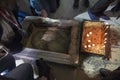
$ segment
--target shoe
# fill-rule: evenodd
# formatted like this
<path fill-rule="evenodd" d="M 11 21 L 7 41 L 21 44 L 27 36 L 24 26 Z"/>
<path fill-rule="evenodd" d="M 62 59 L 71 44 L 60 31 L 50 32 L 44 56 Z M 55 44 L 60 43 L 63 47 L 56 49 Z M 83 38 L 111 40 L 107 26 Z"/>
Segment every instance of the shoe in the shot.
<path fill-rule="evenodd" d="M 111 71 L 107 69 L 101 68 L 99 71 L 101 76 L 104 77 L 108 77 L 111 72 Z"/>
<path fill-rule="evenodd" d="M 36 60 L 37 69 L 38 67 L 39 78 L 43 78 L 44 77 L 48 79 L 46 80 L 55 80 L 55 78 L 52 72 L 51 67 L 47 64 L 46 60 L 45 62 L 42 58 L 38 60 Z"/>
<path fill-rule="evenodd" d="M 89 18 L 90 16 L 91 20 L 99 20 L 99 18 L 89 10 L 88 9 Z"/>

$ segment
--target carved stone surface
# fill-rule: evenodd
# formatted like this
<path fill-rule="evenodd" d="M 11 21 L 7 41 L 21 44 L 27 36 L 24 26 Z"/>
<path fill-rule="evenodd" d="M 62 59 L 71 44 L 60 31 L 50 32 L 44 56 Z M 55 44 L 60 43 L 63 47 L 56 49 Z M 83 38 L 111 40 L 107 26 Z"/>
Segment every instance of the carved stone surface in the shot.
<path fill-rule="evenodd" d="M 40 17 L 30 16 L 25 19 L 26 22 L 29 22 L 30 25 L 29 26 L 27 29 L 28 33 L 29 33 L 29 37 L 25 38 L 24 38 L 23 42 L 25 47 L 30 49 L 31 47 L 32 52 L 30 53 L 26 52 L 26 49 L 23 50 L 19 55 L 21 54 L 21 56 L 27 54 L 26 56 L 29 57 L 36 58 L 40 58 L 42 57 L 50 61 L 52 60 L 53 62 L 67 64 L 78 64 L 79 62 L 79 46 L 80 38 L 78 34 L 80 30 L 79 23 L 79 22 L 72 20 L 61 20 L 46 18 Z M 65 57 L 64 59 L 62 58 L 63 56 Z M 69 60 L 68 58 L 69 55 Z M 51 54 L 51 58 L 50 56 Z M 58 57 L 59 55 L 59 59 Z M 42 55 L 44 56 L 41 56 Z"/>

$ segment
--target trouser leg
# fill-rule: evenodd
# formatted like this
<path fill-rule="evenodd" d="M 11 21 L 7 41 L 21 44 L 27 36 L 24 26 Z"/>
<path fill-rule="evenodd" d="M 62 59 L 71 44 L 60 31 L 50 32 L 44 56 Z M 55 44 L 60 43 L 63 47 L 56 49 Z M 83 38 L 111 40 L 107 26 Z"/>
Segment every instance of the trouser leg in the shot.
<path fill-rule="evenodd" d="M 45 9 L 47 11 L 48 17 L 50 13 L 50 8 L 49 4 L 47 0 L 41 0 L 41 2 L 43 9 Z"/>
<path fill-rule="evenodd" d="M 119 1 L 111 10 L 113 13 L 120 11 L 120 0 Z"/>
<path fill-rule="evenodd" d="M 74 0 L 73 7 L 75 9 L 79 7 L 79 0 Z"/>
<path fill-rule="evenodd" d="M 110 3 L 114 2 L 116 0 L 100 0 L 90 9 L 92 13 L 97 15 L 101 14 L 106 10 Z"/>
<path fill-rule="evenodd" d="M 4 76 L 15 79 L 16 80 L 34 80 L 33 75 L 33 69 L 31 65 L 27 63 L 23 63 L 25 64 L 22 64 L 17 67 L 11 71 L 7 74 Z"/>
<path fill-rule="evenodd" d="M 89 7 L 89 0 L 82 0 L 84 6 L 87 8 Z"/>
<path fill-rule="evenodd" d="M 4 71 L 4 70 L 8 69 L 8 71 L 12 70 L 12 69 L 16 67 L 14 66 L 16 66 L 14 57 L 10 54 L 9 54 L 1 60 L 0 61 L 0 72 Z"/>
<path fill-rule="evenodd" d="M 49 5 L 50 9 L 50 12 L 55 12 L 57 9 L 57 0 L 48 0 Z"/>
<path fill-rule="evenodd" d="M 57 4 L 57 8 L 59 8 L 60 4 L 60 0 L 56 0 Z"/>

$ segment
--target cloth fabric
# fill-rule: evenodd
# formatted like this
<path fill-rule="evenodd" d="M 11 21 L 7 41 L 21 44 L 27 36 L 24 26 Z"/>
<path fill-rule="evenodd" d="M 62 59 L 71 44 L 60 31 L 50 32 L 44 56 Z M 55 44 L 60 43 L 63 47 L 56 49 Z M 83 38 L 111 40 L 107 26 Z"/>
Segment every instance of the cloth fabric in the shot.
<path fill-rule="evenodd" d="M 10 78 L 17 80 L 34 80 L 33 73 L 33 69 L 31 65 L 32 64 L 26 63 L 24 63 L 15 68 L 7 74 L 6 73 L 5 77 Z"/>
<path fill-rule="evenodd" d="M 14 57 L 10 54 L 7 55 L 7 56 L 0 60 L 0 73 L 4 71 L 5 70 L 6 70 L 10 71 L 16 67 L 15 61 Z"/>
<path fill-rule="evenodd" d="M 113 7 L 111 11 L 116 12 L 120 10 L 120 0 L 119 1 L 114 7 Z"/>
<path fill-rule="evenodd" d="M 104 12 L 112 2 L 116 1 L 114 0 L 100 0 L 91 8 L 90 9 L 88 12 L 89 16 L 90 16 L 91 20 L 99 20 L 99 18 L 106 19 L 104 20 L 109 20 L 110 19 L 106 14 L 105 16 Z M 98 18 L 97 19 L 97 17 L 98 17 Z"/>
<path fill-rule="evenodd" d="M 120 67 L 118 67 L 118 68 L 112 71 L 111 71 L 104 69 L 103 73 L 105 73 L 104 77 L 102 74 L 103 79 L 102 77 L 102 80 L 120 80 Z M 107 74 L 106 75 L 106 73 L 107 73 Z"/>
<path fill-rule="evenodd" d="M 56 1 L 58 0 L 30 0 L 30 4 L 32 8 L 35 12 L 37 15 L 41 15 L 41 10 L 44 9 L 47 11 L 47 12 L 49 16 L 50 12 L 55 12 L 57 9 L 59 4 L 56 3 L 60 3 L 58 1 L 60 0 Z"/>
<path fill-rule="evenodd" d="M 3 35 L 1 36 L 0 37 L 0 42 L 9 49 L 10 49 L 10 51 L 15 53 L 21 51 L 23 46 L 22 45 L 21 43 L 22 35 L 21 35 L 19 30 L 21 29 L 21 28 L 17 22 L 16 19 L 12 13 L 13 12 L 11 12 L 6 9 L 0 8 L 0 18 L 1 22 L 0 20 L 0 26 L 2 29 L 1 28 L 2 32 L 1 30 L 0 35 Z"/>
<path fill-rule="evenodd" d="M 111 3 L 115 1 L 116 0 L 100 0 L 90 9 L 92 13 L 98 15 L 98 16 L 102 14 L 107 8 L 110 4 Z"/>
<path fill-rule="evenodd" d="M 120 67 L 118 67 L 118 68 L 111 72 L 110 75 L 109 75 L 112 80 L 120 80 Z"/>
<path fill-rule="evenodd" d="M 4 77 L 6 76 L 0 76 L 0 80 L 14 80 L 16 79 L 8 78 Z"/>

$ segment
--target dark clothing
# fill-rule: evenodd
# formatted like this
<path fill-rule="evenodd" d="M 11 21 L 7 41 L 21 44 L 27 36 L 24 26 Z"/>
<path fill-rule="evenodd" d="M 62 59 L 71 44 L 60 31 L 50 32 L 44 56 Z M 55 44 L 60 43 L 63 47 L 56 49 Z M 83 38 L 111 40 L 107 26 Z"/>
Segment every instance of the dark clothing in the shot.
<path fill-rule="evenodd" d="M 14 57 L 12 55 L 8 54 L 7 56 L 0 60 L 0 73 L 4 71 L 5 70 L 11 71 L 11 70 L 15 68 L 15 66 L 16 66 Z"/>
<path fill-rule="evenodd" d="M 22 64 L 17 67 L 16 66 L 14 57 L 10 54 L 6 55 L 5 57 L 1 57 L 0 62 L 0 73 L 2 73 L 4 71 L 8 70 L 4 76 L 2 78 L 2 75 L 0 75 L 0 80 L 34 80 L 33 77 L 33 70 L 31 65 L 27 63 Z"/>
<path fill-rule="evenodd" d="M 22 42 L 21 44 L 22 37 L 18 30 L 19 29 L 15 29 L 17 28 L 13 25 L 9 23 L 9 24 L 13 30 L 15 34 L 14 36 L 15 36 L 13 40 L 9 43 L 4 43 L 5 46 L 9 49 L 10 49 L 10 53 L 14 53 L 13 54 L 21 51 L 23 47 Z"/>
<path fill-rule="evenodd" d="M 15 79 L 4 77 L 6 76 L 0 76 L 0 80 L 15 80 Z"/>
<path fill-rule="evenodd" d="M 120 0 L 119 1 L 111 10 L 113 13 L 120 11 Z"/>
<path fill-rule="evenodd" d="M 0 8 L 0 30 L 1 28 L 0 32 L 1 30 L 0 35 L 0 42 L 9 49 L 10 49 L 11 52 L 14 53 L 18 52 L 22 50 L 23 46 L 21 42 L 22 38 L 22 35 L 20 33 L 21 26 L 19 24 L 16 20 L 13 14 L 11 14 L 13 13 L 7 10 L 8 9 Z"/>
<path fill-rule="evenodd" d="M 43 76 L 47 78 L 47 80 L 55 80 L 55 78 L 52 68 L 48 65 L 46 61 L 45 62 L 42 58 L 38 60 L 36 60 L 36 64 L 38 69 L 39 77 L 40 78 Z"/>
<path fill-rule="evenodd" d="M 116 0 L 99 0 L 90 10 L 92 13 L 98 16 L 99 16 L 104 13 L 104 11 L 108 8 L 109 4 L 115 1 Z"/>
<path fill-rule="evenodd" d="M 79 7 L 79 0 L 74 0 L 73 7 L 73 9 L 75 9 Z"/>
<path fill-rule="evenodd" d="M 73 9 L 75 9 L 79 8 L 79 0 L 74 0 L 73 7 Z M 89 7 L 89 0 L 82 0 L 83 6 L 87 8 Z"/>
<path fill-rule="evenodd" d="M 93 7 L 88 10 L 88 13 L 92 21 L 93 20 L 99 20 L 99 18 L 102 18 L 106 20 L 110 20 L 110 19 L 106 14 L 105 16 L 104 12 L 112 2 L 116 1 L 114 0 L 100 0 L 97 2 L 96 3 Z M 120 10 L 119 6 L 120 8 L 120 0 L 111 11 L 114 12 L 116 12 Z"/>
<path fill-rule="evenodd" d="M 120 67 L 118 67 L 118 68 L 111 72 L 109 76 L 110 79 L 113 80 L 120 80 Z"/>
<path fill-rule="evenodd" d="M 10 78 L 17 80 L 34 80 L 33 75 L 33 70 L 31 65 L 27 63 L 23 63 L 25 64 L 22 64 L 17 67 L 11 71 L 7 74 L 6 73 L 5 77 Z"/>
<path fill-rule="evenodd" d="M 15 17 L 19 24 L 20 23 L 21 23 L 26 16 L 30 16 L 30 15 L 20 10 L 16 2 L 14 9 L 12 11 Z"/>
<path fill-rule="evenodd" d="M 32 14 L 35 14 L 40 15 L 41 13 L 39 12 L 43 9 L 45 9 L 47 12 L 49 16 L 49 13 L 54 12 L 57 10 L 59 3 L 58 1 L 60 0 L 30 0 L 30 3 L 32 10 L 34 10 L 34 13 Z M 32 11 L 32 12 L 33 12 L 33 11 Z"/>

